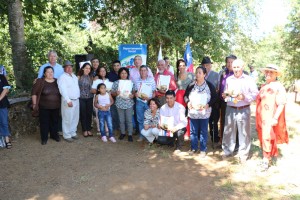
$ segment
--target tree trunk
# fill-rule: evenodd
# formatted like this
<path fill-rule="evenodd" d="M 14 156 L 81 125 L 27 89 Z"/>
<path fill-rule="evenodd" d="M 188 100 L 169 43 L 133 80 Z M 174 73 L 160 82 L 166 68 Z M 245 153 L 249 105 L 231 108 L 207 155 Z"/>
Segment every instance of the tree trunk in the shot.
<path fill-rule="evenodd" d="M 8 9 L 9 31 L 11 40 L 12 52 L 12 61 L 16 83 L 16 87 L 20 89 L 29 89 L 32 85 L 32 71 L 29 66 L 26 46 L 25 44 L 24 21 L 22 10 L 22 4 L 21 0 L 8 0 Z"/>

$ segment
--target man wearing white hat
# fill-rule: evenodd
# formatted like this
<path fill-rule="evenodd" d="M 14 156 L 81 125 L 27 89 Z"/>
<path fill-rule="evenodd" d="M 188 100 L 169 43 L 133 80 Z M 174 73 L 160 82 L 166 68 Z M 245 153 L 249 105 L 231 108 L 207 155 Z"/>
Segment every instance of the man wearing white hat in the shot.
<path fill-rule="evenodd" d="M 80 91 L 78 82 L 78 78 L 73 73 L 72 69 L 73 65 L 70 61 L 66 61 L 64 64 L 64 73 L 59 77 L 58 81 L 58 85 L 61 95 L 62 95 L 61 104 L 62 123 L 63 135 L 64 139 L 68 142 L 72 142 L 73 140 L 78 138 L 76 131 L 77 131 L 77 127 L 79 120 L 79 103 Z"/>

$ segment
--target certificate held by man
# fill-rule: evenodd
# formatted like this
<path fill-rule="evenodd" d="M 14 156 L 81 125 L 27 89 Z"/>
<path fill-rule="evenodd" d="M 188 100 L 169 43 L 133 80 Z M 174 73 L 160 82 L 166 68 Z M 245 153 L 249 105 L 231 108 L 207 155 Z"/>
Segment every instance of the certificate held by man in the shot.
<path fill-rule="evenodd" d="M 158 85 L 157 86 L 158 90 L 163 90 L 167 91 L 169 89 L 169 85 L 171 80 L 171 76 L 169 75 L 159 75 Z"/>
<path fill-rule="evenodd" d="M 171 131 L 174 126 L 174 117 L 172 116 L 166 117 L 168 116 L 160 116 L 160 124 L 161 132 L 159 134 L 160 136 L 164 136 L 173 137 L 173 132 L 171 132 Z"/>
<path fill-rule="evenodd" d="M 151 85 L 145 83 L 141 83 L 141 85 L 138 91 L 139 97 L 142 98 L 151 98 L 153 93 Z"/>

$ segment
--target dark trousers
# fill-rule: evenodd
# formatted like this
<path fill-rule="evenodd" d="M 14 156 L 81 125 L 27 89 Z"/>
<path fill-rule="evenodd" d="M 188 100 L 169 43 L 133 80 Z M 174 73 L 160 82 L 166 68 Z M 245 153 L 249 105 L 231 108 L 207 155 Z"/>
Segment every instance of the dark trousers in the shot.
<path fill-rule="evenodd" d="M 221 100 L 220 101 L 220 138 L 222 141 L 224 130 L 225 122 L 225 118 L 227 103 Z"/>
<path fill-rule="evenodd" d="M 113 129 L 116 130 L 120 130 L 120 122 L 118 113 L 117 108 L 115 104 L 113 104 L 110 108 L 111 115 L 112 119 Z"/>
<path fill-rule="evenodd" d="M 43 141 L 47 141 L 48 139 L 48 134 L 50 131 L 50 137 L 55 139 L 59 137 L 58 133 L 59 115 L 59 109 L 44 109 L 40 108 L 39 111 L 40 132 L 42 142 Z"/>
<path fill-rule="evenodd" d="M 181 150 L 182 145 L 183 147 L 184 139 L 184 135 L 187 130 L 185 126 L 184 128 L 180 129 L 173 133 L 173 137 L 163 136 L 158 136 L 157 141 L 158 144 L 172 146 L 173 148 L 175 142 L 176 147 L 174 148 Z"/>
<path fill-rule="evenodd" d="M 220 115 L 219 108 L 213 107 L 212 106 L 212 110 L 211 115 L 209 119 L 209 126 L 210 134 L 212 142 L 216 142 L 216 143 L 219 142 L 220 139 L 219 134 L 218 123 Z M 213 140 L 214 137 L 214 141 Z"/>
<path fill-rule="evenodd" d="M 175 146 L 176 144 L 175 148 L 181 150 L 182 147 L 184 142 L 184 135 L 187 129 L 186 128 L 185 126 L 184 128 L 180 129 L 173 133 L 173 137 L 175 141 Z"/>
<path fill-rule="evenodd" d="M 90 131 L 91 129 L 91 125 L 93 110 L 93 98 L 91 98 L 85 99 L 81 98 L 79 99 L 80 107 L 80 120 L 83 132 L 86 131 Z"/>

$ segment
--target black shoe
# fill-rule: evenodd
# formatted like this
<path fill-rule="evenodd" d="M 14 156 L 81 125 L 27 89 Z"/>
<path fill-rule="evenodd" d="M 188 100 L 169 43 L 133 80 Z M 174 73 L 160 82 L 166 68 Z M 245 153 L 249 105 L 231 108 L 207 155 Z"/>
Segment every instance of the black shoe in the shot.
<path fill-rule="evenodd" d="M 42 145 L 46 145 L 47 143 L 47 141 L 42 141 L 41 143 Z"/>
<path fill-rule="evenodd" d="M 133 142 L 133 140 L 132 136 L 128 136 L 128 140 L 129 142 Z"/>
<path fill-rule="evenodd" d="M 121 134 L 118 139 L 121 140 L 123 140 L 125 136 L 125 134 Z"/>
<path fill-rule="evenodd" d="M 61 141 L 60 140 L 60 137 L 58 136 L 56 137 L 49 137 L 52 139 L 56 141 L 57 142 Z"/>

